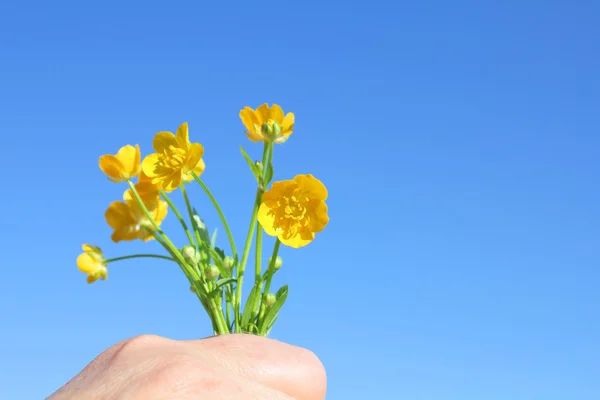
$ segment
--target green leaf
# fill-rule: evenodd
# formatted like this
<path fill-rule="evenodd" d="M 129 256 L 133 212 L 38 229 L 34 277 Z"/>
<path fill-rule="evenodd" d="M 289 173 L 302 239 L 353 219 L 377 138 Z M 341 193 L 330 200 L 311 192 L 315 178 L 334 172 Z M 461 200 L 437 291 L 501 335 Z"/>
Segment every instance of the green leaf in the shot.
<path fill-rule="evenodd" d="M 213 250 L 220 258 L 221 262 L 225 257 L 225 252 L 221 249 L 217 247 L 214 247 Z M 213 253 L 213 258 L 214 258 L 214 254 Z M 213 252 L 211 252 L 212 255 Z"/>
<path fill-rule="evenodd" d="M 259 179 L 259 172 L 256 167 L 254 162 L 252 160 L 248 155 L 242 146 L 240 146 L 241 152 L 250 168 L 253 175 L 257 181 L 258 183 Z"/>
<path fill-rule="evenodd" d="M 275 303 L 271 306 L 265 315 L 260 327 L 261 328 L 259 332 L 260 335 L 264 335 L 267 331 L 271 331 L 270 330 L 278 316 L 280 310 L 287 298 L 288 294 L 288 287 L 289 286 L 285 285 L 277 291 L 276 295 L 276 299 Z"/>
<path fill-rule="evenodd" d="M 211 241 L 211 248 L 215 248 L 216 242 L 217 233 L 218 229 L 216 227 L 215 229 L 212 236 Z"/>
<path fill-rule="evenodd" d="M 245 328 L 249 322 L 253 320 L 257 313 L 260 305 L 260 300 L 261 294 L 259 286 L 254 286 L 251 291 L 246 302 L 242 316 L 241 320 L 241 324 L 242 328 Z"/>
<path fill-rule="evenodd" d="M 194 228 L 199 232 L 201 240 L 208 246 L 209 246 L 211 242 L 210 240 L 208 231 L 206 225 L 202 219 L 198 214 L 195 208 L 194 208 L 192 212 L 193 214 L 192 221 L 194 225 Z"/>
<path fill-rule="evenodd" d="M 270 324 L 270 325 L 266 327 L 266 332 L 265 330 L 264 336 L 267 337 L 269 335 L 272 328 L 275 322 L 277 321 L 278 317 L 277 315 Z"/>

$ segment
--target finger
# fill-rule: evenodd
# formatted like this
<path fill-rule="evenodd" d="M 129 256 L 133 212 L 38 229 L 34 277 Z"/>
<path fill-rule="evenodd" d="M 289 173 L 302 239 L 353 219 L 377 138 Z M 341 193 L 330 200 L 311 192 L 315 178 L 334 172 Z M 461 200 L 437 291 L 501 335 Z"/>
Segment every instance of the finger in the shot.
<path fill-rule="evenodd" d="M 205 362 L 233 372 L 241 376 L 277 390 L 299 400 L 321 400 L 325 398 L 326 386 L 326 375 L 323 365 L 313 353 L 305 349 L 267 338 L 250 335 L 239 335 L 224 335 L 202 340 L 185 341 L 193 352 Z"/>

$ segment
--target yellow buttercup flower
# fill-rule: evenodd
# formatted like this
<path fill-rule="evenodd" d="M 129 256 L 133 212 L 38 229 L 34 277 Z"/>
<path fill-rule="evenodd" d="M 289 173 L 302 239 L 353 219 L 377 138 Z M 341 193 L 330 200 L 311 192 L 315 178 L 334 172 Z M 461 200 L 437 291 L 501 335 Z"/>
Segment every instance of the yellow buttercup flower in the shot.
<path fill-rule="evenodd" d="M 106 280 L 107 276 L 107 272 L 106 261 L 103 256 L 102 250 L 99 248 L 85 243 L 82 247 L 83 253 L 78 256 L 77 261 L 77 265 L 79 270 L 87 275 L 87 282 L 92 283 L 98 279 Z"/>
<path fill-rule="evenodd" d="M 290 112 L 286 116 L 279 105 L 274 104 L 270 108 L 266 102 L 260 106 L 255 110 L 246 106 L 240 112 L 240 117 L 246 128 L 245 132 L 247 136 L 251 141 L 256 142 L 262 141 L 267 142 L 274 142 L 279 144 L 285 142 L 293 132 L 294 120 L 294 114 Z"/>
<path fill-rule="evenodd" d="M 152 223 L 146 217 L 143 211 L 136 200 L 127 200 L 122 202 L 118 201 L 111 203 L 105 213 L 105 218 L 109 226 L 114 229 L 111 239 L 115 242 L 139 239 L 146 241 L 153 239 L 153 235 L 143 228 L 146 227 L 152 229 Z M 150 214 L 156 223 L 160 225 L 167 215 L 168 209 L 167 203 L 161 200 L 157 200 L 153 209 L 148 207 L 154 204 L 145 204 L 148 208 Z M 123 198 L 128 198 L 127 191 Z"/>
<path fill-rule="evenodd" d="M 159 184 L 165 191 L 171 191 L 175 189 L 180 185 L 181 181 L 188 182 L 193 179 L 191 171 L 199 175 L 204 171 L 205 165 L 202 159 L 204 151 L 203 146 L 199 143 L 189 143 L 188 123 L 183 123 L 178 129 L 175 136 L 172 132 L 159 132 L 154 136 L 153 147 L 156 153 L 148 155 L 142 162 L 142 169 L 152 183 Z"/>
<path fill-rule="evenodd" d="M 104 155 L 99 158 L 99 168 L 106 174 L 111 181 L 116 182 L 126 181 L 138 175 L 140 171 L 140 161 L 141 155 L 139 145 L 134 146 L 130 145 L 126 145 L 119 150 L 116 155 Z"/>
<path fill-rule="evenodd" d="M 328 222 L 327 207 L 325 201 L 328 195 L 326 187 L 309 173 L 308 175 L 298 175 L 292 180 L 274 182 L 271 189 L 265 192 L 262 197 L 263 202 L 259 209 L 258 220 L 268 235 L 277 236 L 283 244 L 296 248 L 303 247 L 313 240 L 316 232 L 322 231 Z"/>

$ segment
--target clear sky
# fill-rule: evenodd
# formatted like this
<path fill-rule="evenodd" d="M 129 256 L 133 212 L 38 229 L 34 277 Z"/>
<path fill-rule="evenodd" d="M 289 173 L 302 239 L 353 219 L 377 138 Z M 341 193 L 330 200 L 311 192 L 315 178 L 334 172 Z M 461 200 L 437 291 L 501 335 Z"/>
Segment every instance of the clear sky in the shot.
<path fill-rule="evenodd" d="M 99 244 L 108 257 L 158 249 L 157 244 L 113 243 L 102 213 L 111 201 L 121 198 L 123 187 L 108 182 L 97 166 L 99 156 L 137 142 L 148 155 L 153 135 L 188 120 L 192 139 L 205 145 L 206 181 L 221 202 L 239 244 L 244 240 L 253 200 L 253 182 L 238 148 L 242 144 L 257 159 L 261 148 L 246 140 L 238 114 L 242 107 L 274 102 L 297 115 L 292 139 L 275 150 L 275 179 L 289 179 L 297 173 L 312 173 L 328 186 L 331 223 L 310 246 L 300 250 L 283 248 L 284 267 L 273 285 L 290 284 L 290 296 L 271 337 L 312 349 L 328 367 L 329 399 L 492 400 L 588 400 L 600 398 L 600 198 L 598 154 L 600 150 L 599 3 L 591 1 L 420 1 L 158 2 L 4 1 L 0 7 L 0 136 L 1 160 L 0 399 L 40 399 L 54 391 L 109 345 L 137 334 L 152 333 L 178 339 L 199 338 L 210 334 L 209 322 L 179 270 L 159 260 L 111 264 L 108 279 L 89 286 L 74 264 L 82 242 Z M 194 186 L 190 194 L 212 229 L 219 221 L 200 189 Z M 163 225 L 181 245 L 186 241 L 172 215 Z"/>

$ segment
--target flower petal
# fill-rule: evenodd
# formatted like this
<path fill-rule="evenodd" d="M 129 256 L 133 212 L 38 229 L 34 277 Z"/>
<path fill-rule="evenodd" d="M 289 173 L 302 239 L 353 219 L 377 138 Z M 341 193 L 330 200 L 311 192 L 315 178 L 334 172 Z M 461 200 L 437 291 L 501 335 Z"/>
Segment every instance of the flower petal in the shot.
<path fill-rule="evenodd" d="M 99 166 L 103 173 L 104 173 L 114 182 L 119 182 L 124 180 L 122 174 L 125 170 L 125 168 L 120 160 L 116 157 L 112 155 L 102 155 L 99 160 Z"/>
<path fill-rule="evenodd" d="M 307 245 L 314 239 L 315 235 L 312 232 L 306 231 L 301 234 L 298 234 L 288 239 L 281 236 L 279 238 L 282 244 L 294 248 L 299 248 Z"/>
<path fill-rule="evenodd" d="M 295 118 L 295 114 L 291 112 L 287 114 L 283 120 L 282 127 L 282 134 L 284 134 L 285 135 L 288 131 L 290 135 L 291 134 L 293 129 Z"/>
<path fill-rule="evenodd" d="M 256 124 L 257 123 L 260 127 L 264 122 L 267 122 L 270 117 L 270 111 L 269 107 L 267 103 L 264 103 L 257 108 L 255 113 L 257 120 Z"/>
<path fill-rule="evenodd" d="M 155 177 L 160 175 L 162 169 L 159 162 L 159 158 L 158 154 L 154 153 L 146 156 L 142 162 L 142 171 L 144 175 L 153 181 Z"/>
<path fill-rule="evenodd" d="M 260 207 L 258 213 L 258 220 L 260 224 L 268 235 L 273 236 L 277 236 L 279 232 L 275 229 L 274 224 L 275 220 L 274 219 L 274 214 L 271 210 L 267 205 L 263 203 Z"/>
<path fill-rule="evenodd" d="M 77 266 L 80 271 L 84 273 L 90 273 L 96 269 L 97 260 L 96 260 L 91 256 L 87 253 L 83 253 L 78 256 L 77 261 Z"/>
<path fill-rule="evenodd" d="M 326 203 L 322 201 L 318 201 L 309 212 L 309 222 L 308 229 L 312 232 L 318 232 L 322 231 L 329 222 L 329 218 L 327 214 L 328 210 Z"/>
<path fill-rule="evenodd" d="M 140 159 L 141 157 L 139 145 L 134 146 L 130 145 L 126 145 L 119 149 L 119 150 L 115 157 L 122 164 L 123 168 L 121 173 L 124 179 L 128 179 L 134 177 L 138 175 L 140 170 Z"/>
<path fill-rule="evenodd" d="M 262 125 L 258 118 L 254 110 L 247 106 L 241 110 L 239 115 L 243 123 L 246 128 L 246 133 L 252 141 L 258 141 L 263 140 L 260 137 L 256 140 L 258 135 L 255 130 L 255 125 Z"/>
<path fill-rule="evenodd" d="M 192 143 L 189 148 L 187 157 L 185 173 L 190 172 L 188 171 L 193 171 L 201 160 L 202 156 L 203 156 L 204 150 L 203 146 L 199 143 Z"/>
<path fill-rule="evenodd" d="M 105 212 L 105 218 L 109 226 L 114 229 L 117 230 L 123 227 L 134 224 L 136 223 L 131 214 L 129 206 L 123 202 L 116 201 L 111 203 L 108 208 Z"/>
<path fill-rule="evenodd" d="M 174 134 L 166 131 L 157 132 L 153 140 L 153 146 L 154 150 L 158 153 L 162 153 L 170 147 L 168 146 L 177 146 L 178 142 Z"/>
<path fill-rule="evenodd" d="M 166 176 L 160 180 L 162 187 L 165 191 L 170 192 L 178 188 L 181 182 L 182 176 L 181 170 L 178 169 L 173 172 L 169 175 Z"/>
<path fill-rule="evenodd" d="M 270 119 L 274 120 L 275 121 L 282 127 L 282 126 L 284 119 L 284 113 L 280 106 L 276 104 L 273 104 L 270 110 L 269 115 Z"/>
<path fill-rule="evenodd" d="M 311 198 L 316 199 L 323 200 L 323 201 L 327 199 L 328 195 L 327 189 L 323 183 L 310 174 L 302 175 L 302 174 L 294 177 L 294 181 L 297 182 L 300 189 Z"/>
<path fill-rule="evenodd" d="M 188 123 L 184 121 L 178 128 L 176 133 L 176 137 L 178 144 L 180 148 L 187 148 L 190 144 L 189 138 Z"/>

